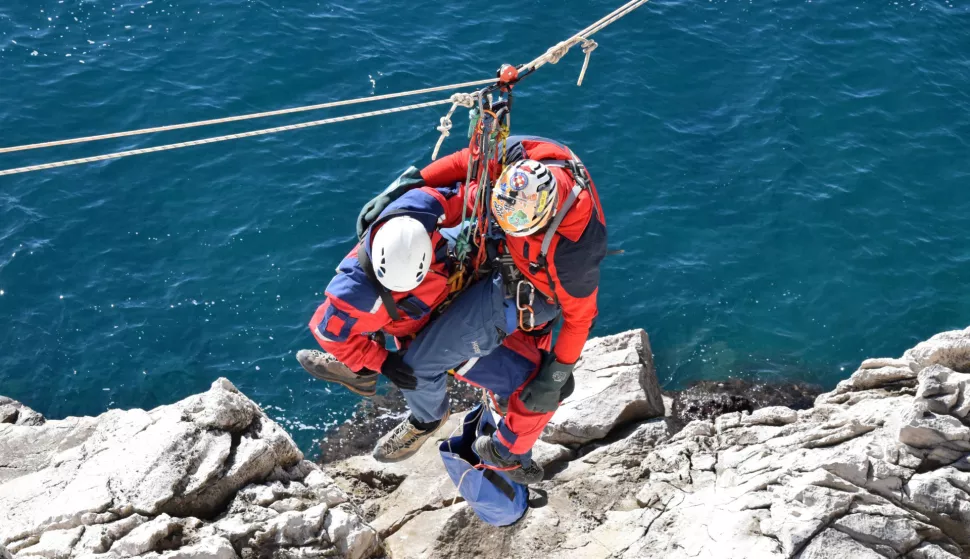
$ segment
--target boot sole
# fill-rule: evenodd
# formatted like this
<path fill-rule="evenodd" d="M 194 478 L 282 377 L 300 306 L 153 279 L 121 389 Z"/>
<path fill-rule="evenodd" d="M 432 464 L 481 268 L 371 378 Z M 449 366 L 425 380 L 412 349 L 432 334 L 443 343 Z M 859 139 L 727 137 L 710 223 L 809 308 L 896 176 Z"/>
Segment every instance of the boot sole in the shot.
<path fill-rule="evenodd" d="M 320 373 L 307 367 L 300 362 L 306 372 L 316 379 L 323 381 L 339 384 L 354 393 L 366 397 L 372 397 L 376 395 L 376 387 L 378 374 L 369 375 L 363 386 L 351 384 L 346 377 L 340 376 L 327 372 Z M 372 380 L 368 377 L 372 377 Z"/>

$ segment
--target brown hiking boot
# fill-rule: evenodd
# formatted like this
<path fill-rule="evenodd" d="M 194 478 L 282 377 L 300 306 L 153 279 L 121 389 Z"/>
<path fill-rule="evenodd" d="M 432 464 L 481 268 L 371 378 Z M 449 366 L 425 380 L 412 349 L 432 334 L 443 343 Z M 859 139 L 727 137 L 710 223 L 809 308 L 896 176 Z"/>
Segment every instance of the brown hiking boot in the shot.
<path fill-rule="evenodd" d="M 372 454 L 375 460 L 384 463 L 398 462 L 411 457 L 438 431 L 446 425 L 450 415 L 450 409 L 439 422 L 438 426 L 428 431 L 421 431 L 411 423 L 410 419 L 406 418 L 391 431 L 379 440 Z"/>
<path fill-rule="evenodd" d="M 371 372 L 360 374 L 354 372 L 336 359 L 333 355 L 316 350 L 299 350 L 296 355 L 297 360 L 310 375 L 320 380 L 337 383 L 345 387 L 351 391 L 362 396 L 369 397 L 376 395 L 376 387 L 379 373 Z"/>

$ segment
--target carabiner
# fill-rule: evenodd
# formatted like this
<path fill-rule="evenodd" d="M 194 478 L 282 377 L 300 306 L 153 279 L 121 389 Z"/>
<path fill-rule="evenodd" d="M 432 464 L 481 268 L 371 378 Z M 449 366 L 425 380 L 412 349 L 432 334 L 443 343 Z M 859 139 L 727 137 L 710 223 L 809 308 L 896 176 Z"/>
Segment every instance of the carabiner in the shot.
<path fill-rule="evenodd" d="M 535 288 L 533 284 L 526 280 L 521 280 L 517 283 L 515 296 L 516 302 L 516 309 L 518 310 L 519 328 L 525 332 L 532 332 L 535 328 L 535 315 L 532 307 L 535 299 Z M 523 286 L 528 288 L 526 300 L 528 302 L 523 303 Z"/>

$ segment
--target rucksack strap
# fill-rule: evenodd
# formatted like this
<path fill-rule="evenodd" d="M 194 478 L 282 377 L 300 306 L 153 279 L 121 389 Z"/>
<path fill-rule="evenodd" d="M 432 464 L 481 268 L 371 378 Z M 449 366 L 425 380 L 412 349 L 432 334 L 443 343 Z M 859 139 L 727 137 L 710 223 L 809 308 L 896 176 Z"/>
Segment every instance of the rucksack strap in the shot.
<path fill-rule="evenodd" d="M 583 188 L 578 181 L 571 190 L 561 209 L 557 213 L 549 227 L 545 232 L 543 241 L 540 248 L 539 257 L 544 260 L 551 246 L 552 241 L 558 229 L 569 210 L 575 203 Z"/>
<path fill-rule="evenodd" d="M 358 261 L 366 274 L 377 291 L 391 319 L 396 322 L 400 320 L 400 313 L 391 293 L 376 277 L 371 259 L 362 243 L 358 245 L 357 256 Z"/>
<path fill-rule="evenodd" d="M 597 216 L 602 217 L 601 211 L 596 202 L 596 198 L 593 194 L 591 184 L 588 173 L 580 160 L 574 156 L 571 160 L 540 160 L 539 162 L 548 166 L 559 167 L 568 169 L 574 178 L 574 185 L 562 207 L 557 213 L 544 235 L 540 250 L 535 263 L 529 267 L 534 274 L 541 270 L 545 271 L 555 304 L 561 308 L 561 304 L 556 293 L 556 286 L 548 266 L 547 256 L 558 229 L 568 212 L 575 203 L 583 190 L 588 190 Z"/>

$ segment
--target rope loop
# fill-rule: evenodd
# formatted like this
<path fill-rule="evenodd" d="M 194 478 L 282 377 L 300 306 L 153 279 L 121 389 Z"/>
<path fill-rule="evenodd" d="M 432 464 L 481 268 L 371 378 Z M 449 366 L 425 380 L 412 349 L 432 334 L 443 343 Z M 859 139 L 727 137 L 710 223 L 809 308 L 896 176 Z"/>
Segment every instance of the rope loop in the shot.
<path fill-rule="evenodd" d="M 597 42 L 591 39 L 583 38 L 582 41 L 582 49 L 585 54 L 585 58 L 581 72 L 577 82 L 577 86 L 581 86 L 583 82 L 590 60 L 592 52 L 599 46 Z"/>
<path fill-rule="evenodd" d="M 464 98 L 458 98 L 459 94 L 455 94 L 451 97 L 452 105 L 447 114 L 439 119 L 439 126 L 436 128 L 441 134 L 436 144 L 431 157 L 432 161 L 436 160 L 445 139 L 450 136 L 450 131 L 453 125 L 451 118 L 455 111 L 461 104 Z"/>
<path fill-rule="evenodd" d="M 452 127 L 452 122 L 448 115 L 440 118 L 440 123 L 437 129 L 442 135 L 446 137 L 450 135 L 450 131 Z"/>

